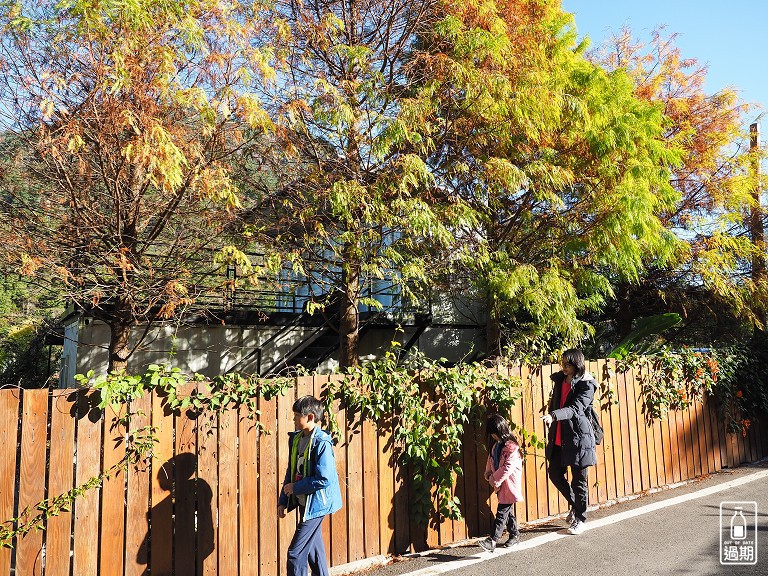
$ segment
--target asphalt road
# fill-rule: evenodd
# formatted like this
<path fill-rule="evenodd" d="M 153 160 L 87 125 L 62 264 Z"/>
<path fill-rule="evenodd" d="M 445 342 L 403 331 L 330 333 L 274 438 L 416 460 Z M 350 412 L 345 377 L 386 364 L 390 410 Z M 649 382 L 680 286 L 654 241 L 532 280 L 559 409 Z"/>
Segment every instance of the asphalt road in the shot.
<path fill-rule="evenodd" d="M 366 576 L 425 575 L 438 572 L 452 576 L 583 575 L 597 576 L 672 575 L 708 576 L 721 575 L 768 575 L 768 474 L 768 462 L 759 466 L 745 467 L 716 474 L 701 481 L 595 511 L 589 517 L 592 526 L 580 536 L 565 535 L 565 521 L 558 520 L 524 530 L 522 542 L 533 547 L 515 550 L 503 555 L 482 552 L 480 548 L 471 544 L 430 552 L 418 557 L 373 570 L 357 573 Z M 755 502 L 757 511 L 757 564 L 748 566 L 720 565 L 720 504 L 727 501 Z M 679 502 L 632 517 L 627 517 L 632 510 L 638 511 L 649 505 L 674 502 L 687 494 L 693 495 L 762 472 L 764 476 L 759 479 L 687 501 Z M 484 561 L 458 568 L 457 561 L 479 559 Z M 608 525 L 600 525 L 602 521 L 610 522 L 618 518 L 624 518 Z M 730 512 L 725 520 L 727 538 Z"/>

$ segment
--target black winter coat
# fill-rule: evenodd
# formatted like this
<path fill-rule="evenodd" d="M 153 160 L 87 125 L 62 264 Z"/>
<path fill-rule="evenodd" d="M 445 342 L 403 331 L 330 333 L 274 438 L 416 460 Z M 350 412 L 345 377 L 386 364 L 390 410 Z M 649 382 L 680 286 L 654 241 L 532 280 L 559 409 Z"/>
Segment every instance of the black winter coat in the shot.
<path fill-rule="evenodd" d="M 546 450 L 547 460 L 551 459 L 556 433 L 557 422 L 561 422 L 561 454 L 563 466 L 585 467 L 597 464 L 594 433 L 585 412 L 592 404 L 597 385 L 593 377 L 587 371 L 583 376 L 574 378 L 571 389 L 562 408 L 560 408 L 561 385 L 565 377 L 562 371 L 551 375 L 554 385 L 549 404 L 549 412 L 554 417 L 548 433 L 548 442 Z"/>

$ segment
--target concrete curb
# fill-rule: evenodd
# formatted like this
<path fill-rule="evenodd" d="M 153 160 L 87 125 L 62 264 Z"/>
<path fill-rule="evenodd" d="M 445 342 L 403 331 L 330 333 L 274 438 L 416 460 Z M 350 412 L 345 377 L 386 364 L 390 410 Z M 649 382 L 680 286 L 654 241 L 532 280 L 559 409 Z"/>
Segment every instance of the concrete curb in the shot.
<path fill-rule="evenodd" d="M 342 576 L 355 573 L 356 572 L 386 565 L 393 559 L 383 555 L 378 555 L 372 557 L 341 565 L 330 568 L 329 573 L 330 576 Z"/>

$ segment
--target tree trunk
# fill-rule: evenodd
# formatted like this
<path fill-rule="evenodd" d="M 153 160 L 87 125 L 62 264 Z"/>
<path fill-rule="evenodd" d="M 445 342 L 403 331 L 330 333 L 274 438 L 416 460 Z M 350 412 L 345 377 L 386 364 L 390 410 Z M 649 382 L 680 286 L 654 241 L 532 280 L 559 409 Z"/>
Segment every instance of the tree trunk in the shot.
<path fill-rule="evenodd" d="M 340 305 L 339 333 L 340 337 L 340 355 L 339 360 L 341 368 L 359 365 L 359 313 L 358 308 L 360 273 L 359 263 L 346 261 L 343 266 L 342 286 L 343 290 Z"/>
<path fill-rule="evenodd" d="M 126 323 L 116 320 L 110 324 L 109 363 L 108 372 L 126 372 L 128 360 L 131 352 L 129 344 L 129 339 L 131 331 L 131 327 L 130 323 Z"/>

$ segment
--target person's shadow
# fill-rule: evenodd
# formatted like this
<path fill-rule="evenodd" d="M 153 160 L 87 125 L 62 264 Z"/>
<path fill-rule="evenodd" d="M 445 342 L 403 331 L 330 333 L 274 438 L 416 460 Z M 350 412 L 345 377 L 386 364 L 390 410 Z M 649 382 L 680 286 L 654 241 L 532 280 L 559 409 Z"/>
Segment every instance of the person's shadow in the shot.
<path fill-rule="evenodd" d="M 170 576 L 175 563 L 175 574 L 189 574 L 202 573 L 203 561 L 214 551 L 214 534 L 211 504 L 212 492 L 210 485 L 203 479 L 195 477 L 197 458 L 194 453 L 182 453 L 164 463 L 158 471 L 157 477 L 160 487 L 169 494 L 153 506 L 148 515 L 148 530 L 136 558 L 137 563 L 147 566 L 144 575 L 151 573 L 155 576 Z"/>

